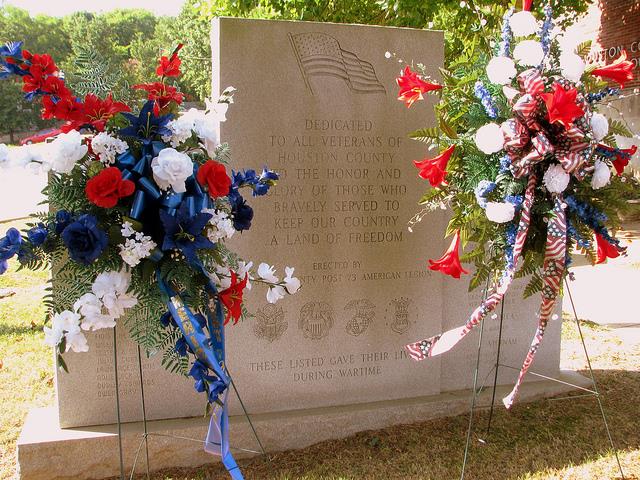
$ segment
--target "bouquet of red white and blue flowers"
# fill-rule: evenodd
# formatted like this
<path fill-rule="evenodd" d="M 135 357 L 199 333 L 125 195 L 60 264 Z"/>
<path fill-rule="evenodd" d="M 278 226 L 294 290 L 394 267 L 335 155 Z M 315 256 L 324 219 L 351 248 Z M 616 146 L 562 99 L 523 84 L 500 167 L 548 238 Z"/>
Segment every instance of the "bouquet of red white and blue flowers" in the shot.
<path fill-rule="evenodd" d="M 428 261 L 430 269 L 459 279 L 466 272 L 461 262 L 474 263 L 471 289 L 486 283 L 488 293 L 463 326 L 406 346 L 411 357 L 417 361 L 449 351 L 498 306 L 515 277 L 531 277 L 524 294 L 542 293 L 537 329 L 513 391 L 503 401 L 508 408 L 513 404 L 520 385 L 538 349 L 576 247 L 581 250 L 596 264 L 623 254 L 625 249 L 611 232 L 633 186 L 622 173 L 637 148 L 618 148 L 616 136 L 634 136 L 622 121 L 608 119 L 598 111 L 599 104 L 613 101 L 622 91 L 606 83 L 607 79 L 623 88 L 633 77 L 634 64 L 623 55 L 610 65 L 588 64 L 589 42 L 565 51 L 554 36 L 551 4 L 541 9 L 545 19 L 539 21 L 532 11 L 532 0 L 524 0 L 523 10 L 505 12 L 501 35 L 494 42 L 482 37 L 482 29 L 464 56 L 451 62 L 450 70 L 443 70 L 444 85 L 429 81 L 421 64 L 416 72 L 408 65 L 398 78 L 399 99 L 409 107 L 429 92 L 442 92 L 442 100 L 436 107 L 438 127 L 420 129 L 410 135 L 440 153 L 414 162 L 420 174 L 433 187 L 421 200 L 426 209 L 415 217 L 419 220 L 428 210 L 450 207 L 453 213 L 446 233 L 453 236 L 452 244 L 440 259 Z M 458 251 L 468 243 L 474 246 L 461 258 Z"/>
<path fill-rule="evenodd" d="M 293 268 L 286 268 L 286 276 L 280 281 L 272 266 L 243 261 L 225 245 L 235 233 L 250 229 L 253 211 L 244 197 L 246 191 L 254 197 L 265 195 L 278 179 L 278 174 L 266 168 L 261 172 L 249 170 L 228 173 L 229 146 L 219 143 L 218 130 L 233 99 L 234 88 L 227 88 L 216 102 L 208 102 L 206 110 L 179 111 L 184 96 L 171 81 L 180 75 L 180 45 L 169 55 L 161 58 L 157 67 L 157 81 L 133 86 L 146 97 L 129 105 L 115 100 L 111 93 L 102 98 L 90 92 L 80 99 L 68 88 L 63 73 L 48 54 L 31 54 L 17 42 L 0 47 L 0 77 L 18 79 L 27 98 L 42 101 L 42 117 L 63 122 L 52 142 L 13 148 L 0 145 L 0 166 L 22 166 L 49 173 L 49 183 L 45 191 L 51 211 L 34 216 L 29 229 L 22 233 L 12 227 L 0 241 L 0 275 L 14 256 L 24 268 L 41 269 L 53 264 L 55 283 L 46 300 L 51 312 L 51 323 L 45 327 L 45 342 L 58 349 L 59 364 L 66 369 L 61 353 L 68 351 L 82 352 L 89 350 L 85 332 L 113 327 L 122 319 L 132 335 L 148 352 L 164 349 L 163 362 L 166 367 L 193 376 L 197 390 L 207 393 L 210 404 L 224 405 L 230 380 L 224 364 L 224 326 L 232 319 L 235 324 L 243 314 L 243 294 L 255 281 L 267 285 L 267 300 L 272 303 L 297 291 L 301 284 L 293 275 Z M 222 455 L 231 470 L 234 464 L 225 439 L 209 442 L 211 448 Z M 212 421 L 213 435 L 226 437 L 225 413 Z"/>

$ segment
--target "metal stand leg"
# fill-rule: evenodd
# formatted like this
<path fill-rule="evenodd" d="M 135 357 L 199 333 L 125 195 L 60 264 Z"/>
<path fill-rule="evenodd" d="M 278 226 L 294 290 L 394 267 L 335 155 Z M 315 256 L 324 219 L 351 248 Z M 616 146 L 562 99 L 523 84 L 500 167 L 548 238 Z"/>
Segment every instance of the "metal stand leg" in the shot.
<path fill-rule="evenodd" d="M 503 331 L 504 309 L 504 303 L 506 298 L 506 294 L 502 300 L 501 305 L 500 320 L 498 336 L 497 353 L 495 367 L 494 381 L 493 386 L 491 403 L 489 416 L 487 425 L 486 436 L 488 436 L 490 432 L 492 420 L 494 412 L 494 407 L 496 394 L 498 375 L 499 366 L 501 349 L 501 340 Z"/>
<path fill-rule="evenodd" d="M 259 437 L 248 412 L 241 397 L 230 373 L 227 370 L 227 374 L 229 378 L 234 391 L 238 399 L 245 416 L 247 419 L 254 436 L 258 444 L 263 455 L 266 455 L 266 451 Z"/>
<path fill-rule="evenodd" d="M 119 379 L 118 374 L 117 336 L 116 326 L 113 329 L 113 349 L 114 371 L 115 382 L 116 398 L 117 427 L 118 435 L 119 462 L 120 470 L 120 479 L 123 480 L 125 479 L 124 463 L 122 437 L 122 429 L 120 409 Z"/>
<path fill-rule="evenodd" d="M 570 289 L 568 282 L 565 282 L 565 286 L 569 297 L 574 317 L 578 330 L 585 355 L 595 395 L 601 414 L 607 435 L 609 443 L 616 459 L 617 464 L 622 480 L 625 480 L 624 472 L 615 446 L 604 409 L 601 398 L 592 368 L 591 362 L 586 345 L 580 323 Z"/>
<path fill-rule="evenodd" d="M 150 477 L 149 451 L 148 444 L 148 435 L 147 420 L 145 399 L 144 386 L 142 364 L 141 352 L 141 348 L 138 343 L 137 348 L 138 362 L 139 378 L 141 397 L 141 406 L 143 418 L 143 437 L 145 448 L 146 472 L 146 476 L 148 480 Z"/>

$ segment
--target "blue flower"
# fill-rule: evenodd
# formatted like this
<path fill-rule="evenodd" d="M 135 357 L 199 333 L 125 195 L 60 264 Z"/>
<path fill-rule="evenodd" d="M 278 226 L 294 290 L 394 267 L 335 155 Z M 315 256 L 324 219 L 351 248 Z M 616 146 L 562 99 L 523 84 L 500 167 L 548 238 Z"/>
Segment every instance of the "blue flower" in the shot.
<path fill-rule="evenodd" d="M 68 211 L 64 210 L 60 210 L 56 213 L 55 226 L 55 231 L 59 236 L 63 232 L 66 227 L 71 223 L 72 219 L 72 215 Z"/>
<path fill-rule="evenodd" d="M 274 186 L 279 177 L 277 173 L 264 168 L 261 174 L 258 176 L 255 170 L 251 169 L 235 172 L 232 175 L 232 190 L 236 190 L 236 194 L 240 188 L 245 187 L 251 188 L 253 192 L 253 196 L 262 196 L 266 194 L 271 186 Z"/>
<path fill-rule="evenodd" d="M 174 117 L 170 114 L 159 116 L 154 115 L 153 110 L 154 101 L 147 101 L 140 111 L 138 116 L 127 112 L 120 113 L 129 121 L 130 125 L 120 130 L 119 133 L 123 136 L 132 137 L 147 143 L 151 142 L 155 137 L 165 135 L 170 136 L 171 132 L 167 126 L 168 122 Z"/>
<path fill-rule="evenodd" d="M 0 263 L 0 275 L 4 274 L 7 271 L 8 267 L 8 262 L 5 260 L 1 260 Z"/>
<path fill-rule="evenodd" d="M 229 196 L 232 208 L 233 226 L 238 231 L 248 230 L 251 226 L 251 223 L 254 215 L 253 210 L 239 193 L 235 192 L 235 194 Z"/>
<path fill-rule="evenodd" d="M 209 401 L 211 402 L 215 401 L 219 394 L 221 394 L 227 387 L 217 376 L 209 374 L 209 369 L 204 363 L 197 359 L 193 364 L 188 375 L 195 379 L 194 388 L 199 392 L 207 392 Z"/>
<path fill-rule="evenodd" d="M 474 192 L 478 205 L 483 208 L 486 208 L 487 200 L 487 195 L 493 191 L 497 186 L 494 182 L 487 180 L 481 180 L 478 184 L 474 190 Z"/>
<path fill-rule="evenodd" d="M 5 237 L 0 239 L 0 261 L 5 262 L 14 256 L 19 250 L 22 243 L 22 238 L 20 233 L 16 228 L 11 228 L 7 230 Z"/>
<path fill-rule="evenodd" d="M 93 215 L 85 214 L 80 216 L 77 220 L 67 226 L 62 233 L 61 237 L 70 254 L 71 259 L 81 264 L 88 265 L 95 261 L 102 253 L 107 246 L 108 240 L 107 234 L 97 226 L 97 219 Z"/>
<path fill-rule="evenodd" d="M 174 217 L 162 209 L 160 212 L 160 218 L 164 228 L 165 234 L 162 246 L 163 251 L 175 249 L 179 249 L 191 263 L 197 263 L 197 250 L 205 248 L 214 248 L 215 245 L 207 238 L 203 234 L 203 230 L 213 215 L 201 212 L 194 215 L 190 215 L 188 202 L 182 202 Z"/>
<path fill-rule="evenodd" d="M 6 57 L 22 60 L 22 49 L 21 51 L 22 42 L 9 42 L 0 47 L 0 79 L 7 77 L 13 74 L 23 76 L 29 73 L 27 70 L 23 70 L 17 63 L 10 63 L 5 61 Z"/>
<path fill-rule="evenodd" d="M 187 351 L 190 350 L 187 343 L 185 338 L 182 335 L 177 341 L 174 347 L 174 349 L 179 356 L 187 356 Z"/>
<path fill-rule="evenodd" d="M 27 231 L 27 236 L 29 241 L 33 246 L 38 247 L 42 245 L 45 241 L 47 237 L 49 232 L 46 226 L 42 223 L 39 223 L 35 226 Z"/>

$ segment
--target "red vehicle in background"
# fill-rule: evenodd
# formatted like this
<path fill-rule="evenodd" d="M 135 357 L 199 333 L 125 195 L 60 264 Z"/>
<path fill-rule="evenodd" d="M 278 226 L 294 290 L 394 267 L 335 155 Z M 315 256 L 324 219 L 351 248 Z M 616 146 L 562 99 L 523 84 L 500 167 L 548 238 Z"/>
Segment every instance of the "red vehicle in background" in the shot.
<path fill-rule="evenodd" d="M 26 145 L 40 143 L 44 141 L 49 138 L 53 137 L 61 133 L 61 130 L 57 128 L 53 128 L 40 131 L 34 135 L 25 138 L 20 141 L 20 145 Z"/>

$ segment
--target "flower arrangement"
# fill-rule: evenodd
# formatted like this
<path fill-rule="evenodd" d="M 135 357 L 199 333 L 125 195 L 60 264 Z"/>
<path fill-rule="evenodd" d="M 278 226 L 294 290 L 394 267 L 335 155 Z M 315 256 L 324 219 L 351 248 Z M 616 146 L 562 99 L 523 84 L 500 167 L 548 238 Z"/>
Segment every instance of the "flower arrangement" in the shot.
<path fill-rule="evenodd" d="M 469 288 L 487 284 L 487 296 L 463 326 L 406 346 L 412 359 L 421 360 L 448 351 L 499 304 L 514 278 L 530 276 L 525 296 L 541 291 L 542 299 L 537 330 L 513 391 L 503 400 L 508 409 L 513 404 L 520 385 L 538 349 L 571 260 L 571 253 L 577 247 L 596 264 L 618 256 L 626 250 L 611 233 L 632 186 L 622 174 L 636 148 L 619 149 L 614 135 L 633 136 L 623 121 L 610 121 L 598 111 L 598 105 L 620 94 L 620 89 L 609 87 L 606 80 L 618 83 L 621 88 L 632 79 L 633 63 L 627 60 L 625 52 L 611 65 L 586 65 L 589 43 L 578 46 L 576 51 L 563 51 L 552 33 L 553 21 L 551 5 L 544 6 L 544 20 L 539 22 L 531 11 L 531 2 L 526 0 L 523 10 L 506 12 L 500 37 L 493 45 L 481 37 L 448 71 L 442 70 L 444 86 L 430 81 L 422 65 L 406 66 L 397 80 L 400 100 L 410 107 L 427 92 L 441 91 L 441 100 L 436 107 L 438 127 L 420 129 L 410 135 L 442 153 L 414 162 L 420 174 L 432 187 L 421 201 L 425 208 L 411 223 L 419 221 L 428 211 L 449 206 L 453 212 L 446 234 L 454 236 L 450 247 L 439 260 L 430 260 L 430 269 L 458 278 L 467 273 L 461 262 L 473 263 L 475 267 Z M 473 246 L 461 257 L 459 252 L 462 246 Z"/>
<path fill-rule="evenodd" d="M 85 332 L 113 327 L 122 320 L 135 340 L 148 351 L 164 350 L 163 363 L 169 369 L 193 376 L 196 390 L 206 392 L 209 404 L 224 406 L 230 380 L 224 364 L 224 325 L 243 317 L 243 294 L 256 282 L 267 286 L 267 300 L 272 303 L 298 290 L 301 284 L 290 267 L 281 281 L 272 266 L 242 260 L 227 247 L 227 240 L 250 227 L 254 212 L 244 197 L 248 191 L 253 197 L 264 196 L 278 179 L 278 174 L 266 168 L 261 172 L 247 170 L 228 173 L 229 146 L 219 142 L 218 128 L 233 100 L 234 88 L 227 88 L 216 102 L 208 102 L 206 110 L 178 111 L 184 95 L 170 81 L 180 75 L 180 44 L 170 55 L 161 57 L 156 72 L 159 80 L 132 87 L 146 97 L 130 106 L 115 100 L 110 93 L 104 99 L 90 93 L 78 99 L 64 81 L 64 75 L 48 54 L 31 54 L 17 42 L 0 47 L 0 78 L 18 79 L 27 98 L 42 101 L 42 117 L 64 121 L 56 138 L 50 143 L 13 148 L 0 145 L 0 166 L 24 166 L 51 174 L 45 193 L 52 211 L 36 215 L 25 233 L 11 227 L 0 240 L 0 274 L 5 273 L 9 260 L 16 257 L 22 268 L 40 269 L 53 264 L 56 282 L 46 300 L 51 313 L 51 323 L 44 327 L 46 342 L 57 349 L 59 366 L 66 369 L 62 354 L 69 351 L 82 352 L 89 350 Z M 231 471 L 235 467 L 227 448 L 225 410 L 222 415 L 212 416 L 212 429 L 222 440 L 209 442 Z"/>

